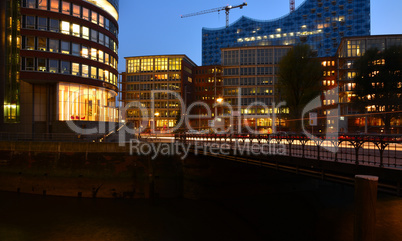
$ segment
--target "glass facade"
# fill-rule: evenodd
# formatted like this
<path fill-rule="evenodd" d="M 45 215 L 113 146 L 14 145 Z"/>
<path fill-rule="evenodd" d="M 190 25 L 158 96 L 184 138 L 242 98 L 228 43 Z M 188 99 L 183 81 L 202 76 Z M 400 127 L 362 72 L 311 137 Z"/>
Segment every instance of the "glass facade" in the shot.
<path fill-rule="evenodd" d="M 223 97 L 225 101 L 233 106 L 240 106 L 240 111 L 242 115 L 260 115 L 273 113 L 273 109 L 272 105 L 275 101 L 277 76 L 279 72 L 279 63 L 283 56 L 285 56 L 291 47 L 289 46 L 268 46 L 264 47 L 253 47 L 231 48 L 226 48 L 222 49 L 223 84 Z M 265 107 L 258 105 L 248 108 L 247 107 L 256 102 L 263 103 Z M 257 120 L 257 125 L 272 122 L 261 120 Z M 238 97 L 240 93 L 240 104 Z"/>
<path fill-rule="evenodd" d="M 204 28 L 202 31 L 202 61 L 203 65 L 221 64 L 221 53 L 219 49 L 229 47 L 254 46 L 293 45 L 299 43 L 306 43 L 310 45 L 313 50 L 317 51 L 318 57 L 323 57 L 334 56 L 336 52 L 342 37 L 359 36 L 370 35 L 370 0 L 306 0 L 298 9 L 283 17 L 275 20 L 267 21 L 262 21 L 256 20 L 246 17 L 241 18 L 227 28 L 215 29 L 210 29 Z"/>
<path fill-rule="evenodd" d="M 62 83 L 58 83 L 58 105 L 59 121 L 68 121 L 72 120 L 91 121 L 118 122 L 118 111 L 115 107 L 115 99 L 118 93 L 111 91 L 109 91 L 103 88 L 99 88 L 76 84 Z"/>
<path fill-rule="evenodd" d="M 149 112 L 148 116 L 154 124 L 156 128 L 167 131 L 168 128 L 174 127 L 181 107 L 180 102 L 174 95 L 168 92 L 175 92 L 185 100 L 183 86 L 188 85 L 188 99 L 192 98 L 189 94 L 191 89 L 190 86 L 192 78 L 192 69 L 197 65 L 185 56 L 177 55 L 169 55 L 167 56 L 153 56 L 131 57 L 126 58 L 126 67 L 127 71 L 123 79 L 123 90 L 122 99 L 125 104 L 135 101 L 140 101 L 142 106 L 150 110 L 154 103 L 155 115 Z M 134 122 L 135 126 L 138 127 L 143 117 L 141 111 L 137 109 L 132 108 L 127 111 L 127 120 Z M 157 91 L 152 97 L 152 91 Z"/>
<path fill-rule="evenodd" d="M 6 75 L 4 89 L 4 123 L 16 123 L 20 122 L 20 82 L 19 78 L 20 70 L 20 60 L 19 55 L 21 46 L 20 23 L 20 0 L 7 1 L 6 41 Z"/>

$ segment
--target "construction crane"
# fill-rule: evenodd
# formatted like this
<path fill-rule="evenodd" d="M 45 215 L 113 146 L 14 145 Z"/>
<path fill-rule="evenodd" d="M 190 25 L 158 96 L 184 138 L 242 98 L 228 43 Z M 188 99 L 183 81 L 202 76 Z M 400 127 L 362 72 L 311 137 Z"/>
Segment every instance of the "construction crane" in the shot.
<path fill-rule="evenodd" d="M 290 0 L 290 12 L 293 12 L 295 9 L 295 0 Z"/>
<path fill-rule="evenodd" d="M 222 7 L 206 10 L 198 12 L 188 14 L 184 15 L 181 15 L 181 18 L 191 17 L 194 16 L 211 13 L 214 12 L 219 12 L 224 10 L 226 14 L 226 27 L 230 26 L 229 25 L 229 11 L 233 9 L 238 8 L 242 9 L 245 6 L 247 6 L 247 2 L 243 2 L 245 3 L 239 5 L 233 6 L 229 5 Z"/>

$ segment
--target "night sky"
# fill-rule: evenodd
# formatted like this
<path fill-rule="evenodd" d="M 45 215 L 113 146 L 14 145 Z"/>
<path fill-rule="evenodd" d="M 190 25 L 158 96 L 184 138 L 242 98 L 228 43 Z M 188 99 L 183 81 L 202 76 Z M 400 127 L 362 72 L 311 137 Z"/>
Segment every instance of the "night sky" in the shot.
<path fill-rule="evenodd" d="M 200 1 L 178 0 L 174 0 L 168 1 L 164 0 L 142 1 L 120 0 L 120 15 L 119 24 L 120 28 L 119 37 L 120 44 L 119 49 L 119 72 L 125 71 L 125 61 L 123 57 L 149 55 L 172 54 L 185 54 L 194 61 L 197 65 L 201 65 L 201 33 L 202 27 L 213 28 L 225 27 L 225 12 L 217 12 L 186 18 L 182 18 L 179 16 L 186 14 L 228 5 L 239 5 L 243 1 L 225 0 L 204 0 Z M 402 34 L 402 0 L 371 0 L 371 35 L 388 34 Z M 289 0 L 248 0 L 248 5 L 242 9 L 233 9 L 230 13 L 230 24 L 239 19 L 242 15 L 259 20 L 270 20 L 281 17 L 289 13 Z M 296 0 L 296 8 L 304 1 Z"/>

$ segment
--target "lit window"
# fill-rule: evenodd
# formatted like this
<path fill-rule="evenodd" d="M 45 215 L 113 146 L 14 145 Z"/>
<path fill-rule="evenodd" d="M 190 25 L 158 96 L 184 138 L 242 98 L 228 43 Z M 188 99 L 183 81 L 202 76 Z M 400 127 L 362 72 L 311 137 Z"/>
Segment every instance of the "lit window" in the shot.
<path fill-rule="evenodd" d="M 107 53 L 105 53 L 105 64 L 108 64 L 109 66 L 109 54 Z"/>
<path fill-rule="evenodd" d="M 99 70 L 99 78 L 97 79 L 101 80 L 104 80 L 104 73 L 103 69 L 99 69 L 98 72 Z"/>
<path fill-rule="evenodd" d="M 91 78 L 96 79 L 97 79 L 97 68 L 95 67 L 91 67 Z"/>
<path fill-rule="evenodd" d="M 47 10 L 48 9 L 47 6 L 47 0 L 39 0 L 38 3 L 38 8 L 43 10 Z"/>
<path fill-rule="evenodd" d="M 91 20 L 93 23 L 98 24 L 98 14 L 96 12 L 92 11 L 91 16 Z"/>
<path fill-rule="evenodd" d="M 82 46 L 81 55 L 82 57 L 87 58 L 89 57 L 89 51 L 88 47 L 84 46 Z"/>
<path fill-rule="evenodd" d="M 62 21 L 61 24 L 61 31 L 64 35 L 65 34 L 69 35 L 70 33 L 70 23 L 65 21 Z"/>
<path fill-rule="evenodd" d="M 102 27 L 104 27 L 104 16 L 100 15 L 99 16 L 99 25 Z"/>
<path fill-rule="evenodd" d="M 101 50 L 99 50 L 99 62 L 103 63 L 104 61 L 104 52 Z"/>
<path fill-rule="evenodd" d="M 91 48 L 91 59 L 93 60 L 97 60 L 97 49 L 93 48 Z"/>
<path fill-rule="evenodd" d="M 80 37 L 80 25 L 76 24 L 73 24 L 72 27 L 73 31 L 73 35 L 77 37 Z"/>
<path fill-rule="evenodd" d="M 73 4 L 73 16 L 77 17 L 81 17 L 81 10 L 80 6 Z"/>
<path fill-rule="evenodd" d="M 51 0 L 50 5 L 50 10 L 55 12 L 59 12 L 59 0 Z"/>
<path fill-rule="evenodd" d="M 87 65 L 82 65 L 82 77 L 88 77 L 89 75 L 89 66 Z"/>
<path fill-rule="evenodd" d="M 70 15 L 70 2 L 62 1 L 62 13 Z"/>
<path fill-rule="evenodd" d="M 107 82 L 111 82 L 109 80 L 109 71 L 105 70 L 104 73 L 105 77 L 105 81 Z"/>
<path fill-rule="evenodd" d="M 84 20 L 88 20 L 88 22 L 90 18 L 89 17 L 89 10 L 87 8 L 83 8 L 82 11 L 82 17 Z"/>
<path fill-rule="evenodd" d="M 82 37 L 85 39 L 89 40 L 89 28 L 84 26 L 82 28 Z"/>
<path fill-rule="evenodd" d="M 80 75 L 80 65 L 77 63 L 72 63 L 72 75 Z"/>

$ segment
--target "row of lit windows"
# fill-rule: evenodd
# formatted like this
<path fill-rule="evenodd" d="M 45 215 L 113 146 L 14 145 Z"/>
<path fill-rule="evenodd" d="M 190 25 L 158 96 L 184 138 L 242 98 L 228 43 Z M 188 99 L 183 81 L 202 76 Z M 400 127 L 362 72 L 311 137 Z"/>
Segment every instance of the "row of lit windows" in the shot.
<path fill-rule="evenodd" d="M 78 76 L 88 78 L 97 79 L 103 81 L 108 82 L 112 84 L 117 85 L 117 76 L 107 70 L 106 70 L 92 66 L 66 61 L 61 61 L 56 59 L 34 58 L 27 57 L 23 58 L 22 57 L 21 70 L 30 71 L 36 71 L 62 74 Z"/>
<path fill-rule="evenodd" d="M 143 90 L 147 91 L 154 90 L 180 90 L 181 83 L 174 83 L 168 82 L 170 83 L 164 83 L 146 84 L 131 84 L 127 85 L 127 91 L 136 91 Z"/>
<path fill-rule="evenodd" d="M 23 49 L 28 50 L 33 50 L 46 51 L 56 53 L 68 54 L 79 57 L 88 58 L 92 60 L 101 62 L 111 66 L 116 69 L 117 67 L 117 60 L 112 56 L 100 50 L 79 44 L 61 40 L 53 39 L 49 39 L 42 37 L 28 36 L 24 36 L 23 41 Z"/>
<path fill-rule="evenodd" d="M 332 71 L 323 71 L 323 75 L 324 77 L 335 76 L 335 71 L 334 70 Z"/>
<path fill-rule="evenodd" d="M 46 10 L 55 12 L 59 12 L 89 21 L 102 27 L 111 32 L 117 37 L 117 28 L 109 19 L 94 11 L 66 1 L 54 0 L 24 0 L 23 6 L 29 8 L 37 8 L 42 10 Z"/>
<path fill-rule="evenodd" d="M 213 100 L 216 98 L 213 96 L 196 96 L 196 100 L 200 100 L 198 101 L 205 100 Z"/>
<path fill-rule="evenodd" d="M 127 76 L 127 82 L 151 82 L 158 81 L 156 82 L 163 81 L 180 81 L 181 79 L 181 75 L 179 74 L 163 74 L 153 75 L 147 74 L 149 75 L 133 75 Z"/>
<path fill-rule="evenodd" d="M 98 43 L 108 48 L 117 53 L 117 45 L 115 41 L 106 35 L 93 29 L 88 28 L 88 27 L 66 21 L 60 21 L 56 19 L 47 19 L 49 18 L 30 16 L 23 16 L 23 27 L 29 29 L 34 29 L 53 32 L 60 33 L 73 36 L 78 37 Z"/>
<path fill-rule="evenodd" d="M 321 63 L 323 67 L 332 67 L 330 66 L 335 67 L 335 61 L 324 61 Z"/>
<path fill-rule="evenodd" d="M 324 80 L 323 82 L 323 86 L 334 86 L 335 84 L 335 80 Z"/>
<path fill-rule="evenodd" d="M 323 105 L 332 105 L 336 104 L 335 101 L 336 100 L 331 99 L 333 100 L 323 100 Z"/>
<path fill-rule="evenodd" d="M 214 83 L 215 81 L 215 77 L 208 77 L 210 78 L 195 79 L 195 83 Z M 222 81 L 221 78 L 217 78 L 217 82 L 221 82 Z"/>
<path fill-rule="evenodd" d="M 130 73 L 151 72 L 174 71 L 180 71 L 182 66 L 181 65 L 181 58 L 151 58 L 149 59 L 131 59 L 127 60 L 127 72 Z"/>

